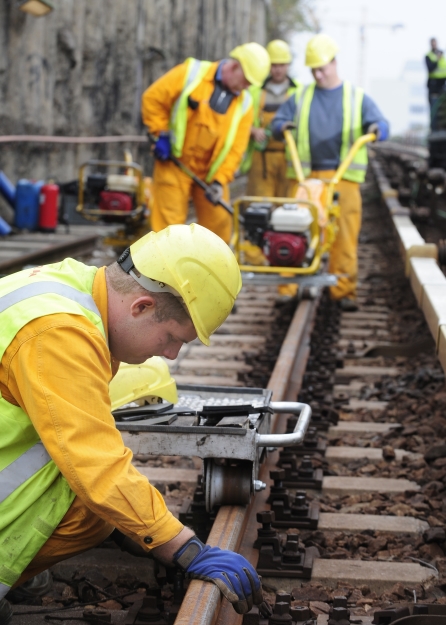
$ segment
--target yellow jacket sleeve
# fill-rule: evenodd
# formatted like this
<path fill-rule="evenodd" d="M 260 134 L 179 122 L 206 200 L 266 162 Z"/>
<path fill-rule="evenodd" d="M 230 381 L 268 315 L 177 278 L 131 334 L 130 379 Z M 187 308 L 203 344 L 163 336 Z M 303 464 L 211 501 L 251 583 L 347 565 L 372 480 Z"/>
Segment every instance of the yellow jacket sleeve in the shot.
<path fill-rule="evenodd" d="M 146 548 L 145 537 L 151 537 L 150 549 L 173 539 L 184 527 L 168 510 L 161 495 L 132 464 L 132 452 L 125 446 L 112 418 L 108 388 L 111 377 L 110 355 L 106 342 L 96 327 L 83 317 L 65 314 L 57 314 L 34 320 L 22 328 L 4 354 L 0 379 L 0 389 L 5 399 L 23 408 L 29 416 L 48 452 L 75 493 L 92 511 Z"/>
<path fill-rule="evenodd" d="M 142 96 L 142 117 L 143 123 L 147 126 L 150 133 L 158 136 L 160 132 L 169 130 L 169 123 L 171 110 L 175 102 L 181 93 L 185 79 L 187 70 L 187 63 L 182 63 L 169 71 L 157 80 L 149 87 L 145 91 Z"/>
<path fill-rule="evenodd" d="M 253 124 L 253 108 L 251 105 L 240 121 L 234 142 L 231 148 L 223 162 L 218 169 L 213 178 L 223 185 L 229 183 L 233 180 L 234 176 L 238 169 L 249 142 L 251 128 Z"/>

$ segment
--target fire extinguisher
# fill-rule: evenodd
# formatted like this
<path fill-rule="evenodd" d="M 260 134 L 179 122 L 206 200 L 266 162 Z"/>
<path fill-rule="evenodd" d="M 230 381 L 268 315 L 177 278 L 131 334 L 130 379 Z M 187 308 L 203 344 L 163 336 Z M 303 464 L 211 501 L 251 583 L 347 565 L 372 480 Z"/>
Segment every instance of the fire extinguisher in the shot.
<path fill-rule="evenodd" d="M 50 232 L 54 232 L 57 226 L 58 220 L 58 208 L 59 186 L 53 183 L 43 184 L 41 188 L 40 197 L 40 201 L 39 220 L 38 225 L 40 230 Z"/>

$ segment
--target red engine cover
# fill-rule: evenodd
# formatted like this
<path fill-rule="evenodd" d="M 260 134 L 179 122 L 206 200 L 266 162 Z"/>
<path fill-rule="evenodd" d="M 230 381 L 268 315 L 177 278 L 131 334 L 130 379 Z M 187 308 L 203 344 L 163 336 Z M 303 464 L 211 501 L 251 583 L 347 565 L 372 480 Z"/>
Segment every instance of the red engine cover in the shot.
<path fill-rule="evenodd" d="M 100 197 L 99 206 L 100 210 L 109 211 L 113 211 L 130 212 L 132 209 L 132 200 L 131 196 L 127 194 L 122 192 L 112 191 L 103 191 L 100 193 Z"/>
<path fill-rule="evenodd" d="M 263 251 L 272 266 L 281 266 L 296 267 L 300 266 L 304 259 L 307 249 L 307 240 L 305 236 L 301 234 L 288 233 L 271 231 L 267 231 L 264 235 L 264 239 Z"/>

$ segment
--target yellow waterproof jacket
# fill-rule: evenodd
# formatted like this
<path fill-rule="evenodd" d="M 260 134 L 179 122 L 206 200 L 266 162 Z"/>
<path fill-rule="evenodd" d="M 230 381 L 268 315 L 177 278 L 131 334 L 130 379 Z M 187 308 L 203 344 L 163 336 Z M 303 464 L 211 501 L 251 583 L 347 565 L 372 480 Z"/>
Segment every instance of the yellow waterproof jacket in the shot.
<path fill-rule="evenodd" d="M 204 77 L 191 93 L 189 98 L 199 105 L 187 106 L 187 126 L 180 160 L 199 176 L 205 177 L 222 151 L 234 116 L 244 98 L 243 92 L 233 100 L 225 114 L 218 114 L 209 107 L 209 100 L 215 88 L 214 80 L 219 62 L 213 62 Z M 184 86 L 189 68 L 188 61 L 175 67 L 151 85 L 142 95 L 142 118 L 150 133 L 158 136 L 160 132 L 169 130 L 172 109 L 180 96 Z M 248 143 L 253 119 L 253 109 L 251 104 L 240 120 L 233 143 L 225 158 L 212 177 L 223 185 L 231 182 L 238 168 Z"/>
<path fill-rule="evenodd" d="M 132 452 L 124 445 L 111 413 L 109 383 L 112 376 L 119 369 L 119 362 L 113 360 L 106 341 L 98 328 L 85 316 L 63 313 L 58 313 L 34 319 L 20 329 L 4 353 L 0 367 L 0 390 L 3 400 L 21 408 L 29 417 L 48 453 L 74 492 L 89 509 L 147 549 L 148 545 L 144 538 L 151 537 L 150 549 L 173 539 L 184 527 L 167 509 L 162 496 L 132 464 Z M 105 329 L 107 329 L 107 292 L 104 268 L 100 268 L 94 277 L 92 295 L 100 314 Z M 30 270 L 30 276 L 41 269 Z"/>

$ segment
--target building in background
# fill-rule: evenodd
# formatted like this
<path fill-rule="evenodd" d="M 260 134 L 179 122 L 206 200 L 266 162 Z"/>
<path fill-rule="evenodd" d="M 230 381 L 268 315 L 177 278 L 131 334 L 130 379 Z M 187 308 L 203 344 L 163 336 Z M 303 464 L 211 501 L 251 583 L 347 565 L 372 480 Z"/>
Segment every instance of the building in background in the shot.
<path fill-rule="evenodd" d="M 370 95 L 376 102 L 390 123 L 391 137 L 403 137 L 414 143 L 423 143 L 429 128 L 429 109 L 426 86 L 426 69 L 422 60 L 411 60 L 406 63 L 399 79 L 372 79 L 371 84 Z"/>

